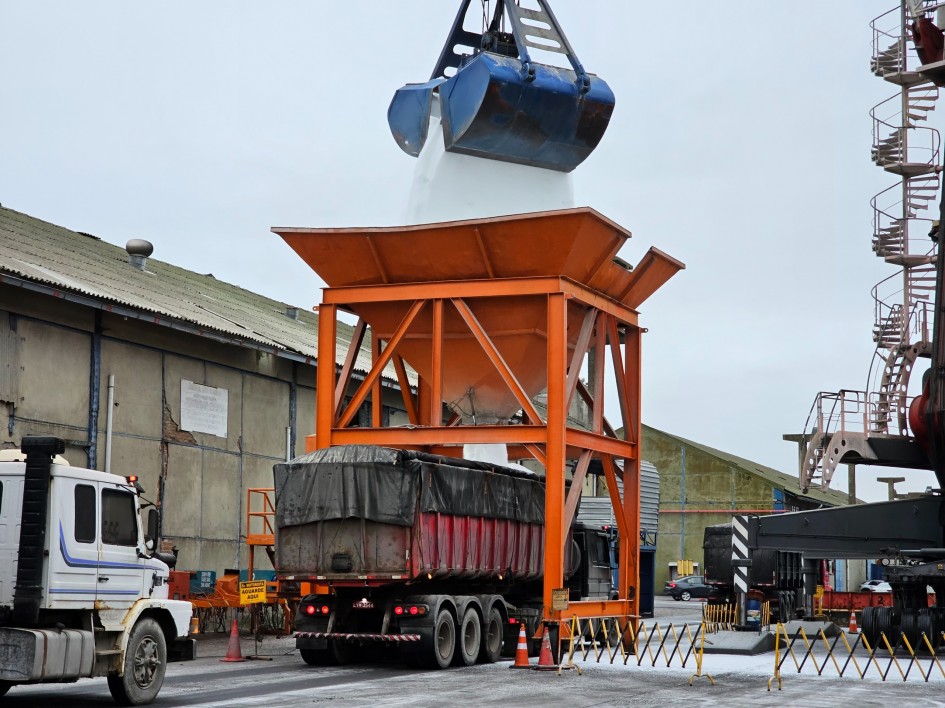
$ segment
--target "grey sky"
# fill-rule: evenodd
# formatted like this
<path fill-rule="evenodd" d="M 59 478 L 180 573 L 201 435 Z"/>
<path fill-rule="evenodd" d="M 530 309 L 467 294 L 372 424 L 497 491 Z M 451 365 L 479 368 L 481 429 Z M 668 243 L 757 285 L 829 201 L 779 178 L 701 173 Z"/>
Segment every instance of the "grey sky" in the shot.
<path fill-rule="evenodd" d="M 870 73 L 871 19 L 894 6 L 892 1 L 652 3 L 594 0 L 555 0 L 553 8 L 585 67 L 607 80 L 618 98 L 614 118 L 598 150 L 575 173 L 576 203 L 590 205 L 635 233 L 623 256 L 635 264 L 651 244 L 686 262 L 688 267 L 645 305 L 644 420 L 654 426 L 787 471 L 796 470 L 796 449 L 780 435 L 801 430 L 816 391 L 864 387 L 873 350 L 871 286 L 894 271 L 871 253 L 871 196 L 896 181 L 870 163 L 870 108 L 896 91 Z M 307 308 L 319 301 L 316 278 L 270 230 L 271 226 L 392 225 L 401 220 L 415 161 L 398 150 L 387 129 L 386 109 L 394 90 L 405 82 L 426 80 L 444 41 L 459 0 L 403 0 L 395 2 L 48 2 L 0 0 L 0 203 L 35 216 L 118 244 L 137 236 L 154 242 L 156 257 Z M 931 474 L 909 473 L 908 490 L 922 489 L 934 479 Z M 866 482 L 884 471 L 861 468 L 858 479 L 866 497 Z"/>

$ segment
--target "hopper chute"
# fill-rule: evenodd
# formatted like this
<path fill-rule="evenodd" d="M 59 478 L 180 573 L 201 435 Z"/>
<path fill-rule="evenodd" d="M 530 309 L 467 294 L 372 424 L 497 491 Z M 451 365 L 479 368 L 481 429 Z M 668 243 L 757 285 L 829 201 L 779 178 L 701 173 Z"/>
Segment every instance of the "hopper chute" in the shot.
<path fill-rule="evenodd" d="M 546 385 L 546 295 L 512 295 L 515 282 L 553 282 L 564 280 L 578 285 L 599 300 L 635 310 L 684 265 L 653 248 L 633 268 L 616 256 L 631 234 L 592 209 L 585 208 L 390 228 L 272 228 L 338 295 L 358 291 L 359 302 L 349 307 L 383 340 L 388 342 L 406 319 L 411 323 L 397 349 L 405 361 L 425 380 L 433 379 L 434 318 L 428 306 L 411 315 L 416 299 L 392 296 L 388 291 L 411 284 L 443 283 L 451 294 L 443 309 L 442 368 L 439 372 L 443 400 L 464 419 L 482 424 L 509 420 L 522 406 L 486 351 L 477 342 L 473 330 L 481 326 L 528 399 L 537 396 Z M 567 351 L 574 349 L 587 308 L 573 299 L 567 307 Z M 466 297 L 464 284 L 487 284 L 493 293 L 507 293 L 503 298 Z"/>
<path fill-rule="evenodd" d="M 497 0 L 492 20 L 480 35 L 462 28 L 471 0 L 464 0 L 430 80 L 422 84 L 409 84 L 396 91 L 388 111 L 389 126 L 398 145 L 411 156 L 418 156 L 427 138 L 431 117 L 440 118 L 446 151 L 566 172 L 570 172 L 590 155 L 602 138 L 615 105 L 615 96 L 605 81 L 584 70 L 545 0 L 530 0 L 537 9 L 520 6 L 513 0 Z M 570 69 L 533 61 L 529 49 L 565 55 Z M 456 52 L 457 47 L 468 49 L 469 54 Z M 503 31 L 506 22 L 510 32 Z"/>

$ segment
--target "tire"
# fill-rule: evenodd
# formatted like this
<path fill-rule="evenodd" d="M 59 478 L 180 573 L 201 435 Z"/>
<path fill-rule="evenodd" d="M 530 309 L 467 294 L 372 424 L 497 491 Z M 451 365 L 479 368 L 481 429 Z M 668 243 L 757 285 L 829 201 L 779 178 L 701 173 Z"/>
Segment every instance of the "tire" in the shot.
<path fill-rule="evenodd" d="M 615 647 L 619 644 L 618 627 L 617 621 L 613 618 L 608 618 L 601 621 L 601 625 L 598 631 L 597 640 L 599 644 L 603 645 L 605 644 L 611 648 Z M 604 635 L 606 630 L 606 639 Z"/>
<path fill-rule="evenodd" d="M 343 665 L 349 663 L 351 656 L 351 651 L 350 647 L 342 643 L 332 640 L 327 640 L 328 644 L 327 648 L 322 650 L 314 649 L 299 649 L 301 657 L 306 664 L 313 666 L 332 666 Z"/>
<path fill-rule="evenodd" d="M 486 619 L 482 626 L 482 632 L 480 648 L 478 659 L 479 663 L 495 663 L 502 654 L 504 626 L 499 610 L 494 605 L 490 610 Z"/>
<path fill-rule="evenodd" d="M 327 664 L 327 650 L 305 649 L 300 649 L 300 655 L 305 664 L 312 666 L 321 666 Z"/>
<path fill-rule="evenodd" d="M 163 632 L 155 619 L 144 617 L 134 625 L 126 647 L 122 674 L 110 673 L 107 678 L 108 687 L 115 702 L 122 706 L 141 705 L 151 703 L 158 694 L 163 684 L 167 663 L 166 641 Z"/>
<path fill-rule="evenodd" d="M 479 616 L 475 609 L 470 606 L 465 611 L 459 623 L 456 634 L 456 646 L 452 663 L 458 666 L 471 666 L 476 663 L 481 649 L 481 625 Z"/>
<path fill-rule="evenodd" d="M 691 599 L 691 595 L 689 591 L 683 591 L 680 596 L 680 599 L 687 602 Z"/>
<path fill-rule="evenodd" d="M 429 668 L 444 669 L 450 666 L 456 649 L 456 627 L 452 614 L 446 609 L 441 609 L 435 619 L 432 640 L 429 646 L 425 647 L 425 663 Z"/>

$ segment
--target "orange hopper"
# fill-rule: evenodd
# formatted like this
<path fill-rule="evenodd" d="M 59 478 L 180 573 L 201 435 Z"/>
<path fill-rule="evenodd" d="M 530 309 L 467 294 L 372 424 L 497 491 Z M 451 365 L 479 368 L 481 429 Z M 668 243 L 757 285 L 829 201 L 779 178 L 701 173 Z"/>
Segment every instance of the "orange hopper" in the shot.
<path fill-rule="evenodd" d="M 422 225 L 380 228 L 273 228 L 332 289 L 358 288 L 357 302 L 349 307 L 367 323 L 381 339 L 389 339 L 413 304 L 410 299 L 389 299 L 384 296 L 385 287 L 415 283 L 445 283 L 444 297 L 463 297 L 472 314 L 489 336 L 526 394 L 532 398 L 546 387 L 546 299 L 532 295 L 515 296 L 513 284 L 524 279 L 566 279 L 592 291 L 591 296 L 635 309 L 684 265 L 656 249 L 650 249 L 633 270 L 616 255 L 631 234 L 593 209 L 584 208 Z M 490 424 L 506 421 L 522 407 L 482 348 L 476 344 L 468 322 L 455 307 L 445 307 L 443 320 L 442 397 L 468 423 Z M 433 377 L 433 315 L 427 307 L 416 318 L 398 350 L 424 380 Z M 567 347 L 573 351 L 587 306 L 571 300 L 568 310 Z M 464 284 L 484 285 L 493 296 L 509 293 L 510 297 L 478 297 L 463 290 Z M 366 289 L 376 289 L 377 297 L 365 298 Z"/>

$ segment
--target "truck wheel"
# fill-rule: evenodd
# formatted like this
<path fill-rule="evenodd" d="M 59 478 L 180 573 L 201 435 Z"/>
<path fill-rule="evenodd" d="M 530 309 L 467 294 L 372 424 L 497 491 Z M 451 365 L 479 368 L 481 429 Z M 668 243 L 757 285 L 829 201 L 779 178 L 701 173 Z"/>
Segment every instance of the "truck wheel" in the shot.
<path fill-rule="evenodd" d="M 495 663 L 499 658 L 502 652 L 504 626 L 502 619 L 501 614 L 497 608 L 493 606 L 490 610 L 486 621 L 483 625 L 480 650 L 478 660 L 481 663 Z"/>
<path fill-rule="evenodd" d="M 689 601 L 691 598 L 691 594 L 687 591 L 683 591 L 680 596 L 683 601 Z"/>
<path fill-rule="evenodd" d="M 135 624 L 128 641 L 125 653 L 122 676 L 112 672 L 107 678 L 108 687 L 115 702 L 122 706 L 141 705 L 151 703 L 160 691 L 165 675 L 167 660 L 166 641 L 163 633 L 157 622 L 150 618 L 142 618 Z"/>
<path fill-rule="evenodd" d="M 434 628 L 431 651 L 427 654 L 428 664 L 431 668 L 445 669 L 451 664 L 456 647 L 456 628 L 452 614 L 446 609 L 441 609 L 434 624 Z"/>
<path fill-rule="evenodd" d="M 328 644 L 327 649 L 300 649 L 300 656 L 306 664 L 313 666 L 326 666 L 343 665 L 349 663 L 351 656 L 350 646 L 334 640 L 327 640 Z"/>
<path fill-rule="evenodd" d="M 479 616 L 473 607 L 468 607 L 459 623 L 456 641 L 456 648 L 453 659 L 453 663 L 459 666 L 471 666 L 475 664 L 480 652 L 481 644 L 481 628 Z"/>

